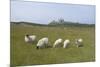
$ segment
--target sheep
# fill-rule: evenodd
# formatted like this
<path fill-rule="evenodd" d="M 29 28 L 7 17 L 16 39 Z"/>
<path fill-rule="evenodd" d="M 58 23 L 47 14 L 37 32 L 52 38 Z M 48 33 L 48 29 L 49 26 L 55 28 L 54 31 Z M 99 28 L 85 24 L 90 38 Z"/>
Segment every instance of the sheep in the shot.
<path fill-rule="evenodd" d="M 45 38 L 40 39 L 37 44 L 36 48 L 39 49 L 40 48 L 44 48 L 48 46 L 48 38 L 47 37 L 43 37 Z"/>
<path fill-rule="evenodd" d="M 81 38 L 77 39 L 76 39 L 75 43 L 77 46 L 78 47 L 82 47 L 83 45 L 83 39 Z"/>
<path fill-rule="evenodd" d="M 64 44 L 63 47 L 64 48 L 65 48 L 70 44 L 70 40 L 66 39 L 63 44 Z"/>
<path fill-rule="evenodd" d="M 54 48 L 60 46 L 61 46 L 61 44 L 63 40 L 60 38 L 56 40 L 53 46 Z"/>
<path fill-rule="evenodd" d="M 27 35 L 29 34 L 25 35 L 25 42 L 30 42 L 28 43 L 32 42 L 31 43 L 35 41 L 36 40 L 36 36 L 34 35 Z"/>

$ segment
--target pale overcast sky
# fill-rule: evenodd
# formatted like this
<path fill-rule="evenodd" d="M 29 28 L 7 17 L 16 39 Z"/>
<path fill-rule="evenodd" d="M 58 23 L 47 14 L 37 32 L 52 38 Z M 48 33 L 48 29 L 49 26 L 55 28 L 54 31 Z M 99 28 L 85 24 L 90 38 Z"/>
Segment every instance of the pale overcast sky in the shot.
<path fill-rule="evenodd" d="M 51 3 L 35 2 L 29 1 L 31 2 L 27 1 L 11 1 L 11 21 L 23 21 L 32 22 L 44 24 L 48 24 L 49 22 L 53 20 L 57 20 L 61 18 L 62 18 L 67 21 L 70 21 L 83 23 L 94 24 L 95 22 L 95 5 L 79 5 L 67 4 Z"/>

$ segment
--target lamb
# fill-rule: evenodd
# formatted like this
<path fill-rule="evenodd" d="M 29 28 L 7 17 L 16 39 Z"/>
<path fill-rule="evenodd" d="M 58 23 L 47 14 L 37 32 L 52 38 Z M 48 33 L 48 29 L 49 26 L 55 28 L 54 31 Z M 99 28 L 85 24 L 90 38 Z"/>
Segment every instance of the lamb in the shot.
<path fill-rule="evenodd" d="M 48 38 L 47 37 L 43 37 L 45 38 L 40 39 L 37 44 L 36 48 L 39 49 L 40 48 L 44 48 L 48 46 Z"/>
<path fill-rule="evenodd" d="M 63 48 L 65 48 L 70 44 L 70 40 L 66 39 L 64 42 Z"/>
<path fill-rule="evenodd" d="M 30 42 L 28 43 L 32 42 L 31 43 L 35 41 L 36 40 L 36 36 L 34 35 L 27 35 L 29 34 L 25 35 L 25 42 Z"/>
<path fill-rule="evenodd" d="M 75 43 L 77 46 L 78 47 L 82 47 L 83 45 L 83 39 L 81 38 L 77 39 L 76 39 Z"/>
<path fill-rule="evenodd" d="M 57 47 L 61 46 L 61 44 L 63 40 L 60 38 L 56 40 L 53 46 L 54 48 Z"/>

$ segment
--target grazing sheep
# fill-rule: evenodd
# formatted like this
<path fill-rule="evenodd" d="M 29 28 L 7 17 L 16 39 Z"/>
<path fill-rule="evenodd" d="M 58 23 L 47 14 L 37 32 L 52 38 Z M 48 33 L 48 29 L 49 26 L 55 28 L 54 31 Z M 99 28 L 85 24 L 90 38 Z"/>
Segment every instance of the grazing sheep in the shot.
<path fill-rule="evenodd" d="M 66 39 L 64 42 L 63 48 L 65 48 L 69 45 L 70 41 L 71 40 Z"/>
<path fill-rule="evenodd" d="M 57 47 L 61 46 L 61 44 L 63 40 L 60 38 L 56 40 L 53 46 L 54 48 Z"/>
<path fill-rule="evenodd" d="M 77 46 L 78 47 L 82 47 L 83 45 L 83 39 L 79 38 L 80 39 L 76 39 L 75 43 Z"/>
<path fill-rule="evenodd" d="M 40 39 L 37 44 L 36 48 L 39 49 L 40 48 L 44 48 L 48 46 L 48 38 L 46 37 L 41 39 Z"/>
<path fill-rule="evenodd" d="M 25 35 L 25 42 L 34 42 L 36 40 L 36 36 L 34 35 L 27 35 L 29 34 Z"/>

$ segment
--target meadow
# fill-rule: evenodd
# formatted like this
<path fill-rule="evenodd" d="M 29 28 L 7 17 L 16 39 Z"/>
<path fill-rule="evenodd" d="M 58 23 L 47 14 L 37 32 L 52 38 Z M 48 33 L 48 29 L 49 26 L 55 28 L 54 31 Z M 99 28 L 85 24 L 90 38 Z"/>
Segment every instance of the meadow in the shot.
<path fill-rule="evenodd" d="M 10 61 L 12 66 L 27 65 L 33 65 L 48 64 L 52 64 L 67 63 L 71 63 L 84 62 L 88 62 L 95 61 L 95 28 L 94 26 L 90 27 L 84 27 L 86 26 L 78 27 L 77 26 L 69 27 L 71 26 L 67 27 L 68 26 L 64 27 L 58 27 L 60 26 L 56 27 L 41 26 L 36 25 L 38 26 L 30 25 L 21 25 L 11 24 L 10 35 L 10 45 L 11 43 L 10 48 L 11 53 L 10 59 L 11 59 Z M 37 50 L 36 47 L 37 41 L 40 39 L 44 37 L 48 37 L 49 39 L 50 45 L 54 45 L 53 44 L 56 39 L 61 38 L 64 40 L 66 39 L 70 39 L 71 42 L 69 46 L 65 49 L 61 47 L 57 48 L 49 48 L 41 49 Z M 37 40 L 36 42 L 32 43 L 25 43 L 24 38 L 24 36 L 27 34 L 33 34 L 37 36 Z M 77 48 L 75 45 L 75 39 L 77 38 L 83 38 L 83 45 L 85 46 Z"/>

